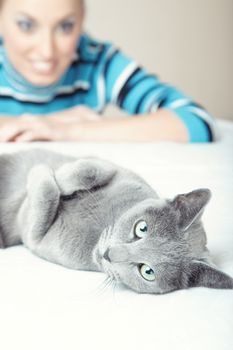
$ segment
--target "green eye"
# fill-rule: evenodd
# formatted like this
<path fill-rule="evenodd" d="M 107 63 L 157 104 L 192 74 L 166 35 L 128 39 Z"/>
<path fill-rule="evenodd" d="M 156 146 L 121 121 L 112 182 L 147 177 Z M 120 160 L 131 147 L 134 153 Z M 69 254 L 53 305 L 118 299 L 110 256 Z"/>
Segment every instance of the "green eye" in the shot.
<path fill-rule="evenodd" d="M 139 271 L 141 275 L 145 280 L 150 281 L 154 281 L 155 279 L 155 273 L 153 269 L 151 269 L 151 267 L 145 264 L 141 264 L 139 267 Z"/>
<path fill-rule="evenodd" d="M 141 238 L 145 237 L 145 234 L 146 236 L 148 230 L 147 223 L 144 221 L 140 221 L 135 225 L 134 232 L 137 237 Z"/>

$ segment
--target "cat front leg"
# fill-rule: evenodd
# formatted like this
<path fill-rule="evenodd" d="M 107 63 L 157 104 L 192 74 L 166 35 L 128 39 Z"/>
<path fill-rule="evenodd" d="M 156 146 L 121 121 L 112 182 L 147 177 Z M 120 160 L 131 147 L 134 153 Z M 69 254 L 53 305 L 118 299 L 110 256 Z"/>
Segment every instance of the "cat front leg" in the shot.
<path fill-rule="evenodd" d="M 66 163 L 55 172 L 55 177 L 58 185 L 61 191 L 62 195 L 70 195 L 78 191 L 86 190 L 90 190 L 96 187 L 100 187 L 108 184 L 116 173 L 116 168 L 110 163 L 106 161 L 99 159 L 81 159 L 70 163 Z"/>
<path fill-rule="evenodd" d="M 26 221 L 26 226 L 22 236 L 23 243 L 33 250 L 43 238 L 49 229 L 53 222 L 57 213 L 60 197 L 60 191 L 55 179 L 54 174 L 51 168 L 42 164 L 32 168 L 28 176 L 27 183 L 27 197 L 21 209 L 21 222 Z"/>

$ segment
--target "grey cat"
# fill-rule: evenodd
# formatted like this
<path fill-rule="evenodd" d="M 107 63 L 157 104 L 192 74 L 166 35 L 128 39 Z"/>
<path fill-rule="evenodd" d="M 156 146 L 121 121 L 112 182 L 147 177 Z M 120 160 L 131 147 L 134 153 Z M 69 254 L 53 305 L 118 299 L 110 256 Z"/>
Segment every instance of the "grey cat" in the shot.
<path fill-rule="evenodd" d="M 37 255 L 47 260 L 70 268 L 105 272 L 111 279 L 122 283 L 137 292 L 160 294 L 184 288 L 200 286 L 233 289 L 233 278 L 219 271 L 211 262 L 206 245 L 206 235 L 201 220 L 202 213 L 210 198 L 210 190 L 201 189 L 185 194 L 178 195 L 172 200 L 159 198 L 154 190 L 140 177 L 133 172 L 106 161 L 93 157 L 75 158 L 43 150 L 33 149 L 12 154 L 0 155 L 0 247 L 4 248 L 22 243 Z"/>

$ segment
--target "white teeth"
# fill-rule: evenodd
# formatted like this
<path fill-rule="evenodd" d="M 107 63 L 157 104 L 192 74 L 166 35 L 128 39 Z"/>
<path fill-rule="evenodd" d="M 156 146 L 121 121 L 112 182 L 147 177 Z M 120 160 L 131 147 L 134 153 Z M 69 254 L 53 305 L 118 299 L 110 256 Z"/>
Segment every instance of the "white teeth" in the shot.
<path fill-rule="evenodd" d="M 49 72 L 53 69 L 54 65 L 52 63 L 38 62 L 33 62 L 33 64 L 32 64 L 35 70 L 36 69 L 38 71 L 45 72 Z"/>

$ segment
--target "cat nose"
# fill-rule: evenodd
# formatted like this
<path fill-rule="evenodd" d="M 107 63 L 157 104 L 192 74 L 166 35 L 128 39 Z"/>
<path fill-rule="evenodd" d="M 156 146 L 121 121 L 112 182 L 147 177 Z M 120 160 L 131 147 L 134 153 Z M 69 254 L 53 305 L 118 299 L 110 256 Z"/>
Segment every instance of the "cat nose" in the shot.
<path fill-rule="evenodd" d="M 127 248 L 122 245 L 118 245 L 120 246 L 116 246 L 108 248 L 107 253 L 108 257 L 110 262 L 121 263 L 121 262 L 125 262 L 129 261 L 129 254 Z"/>

